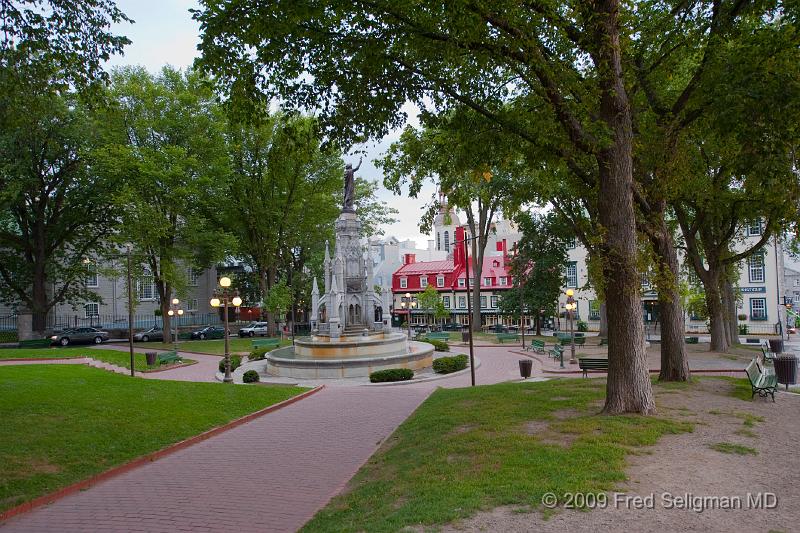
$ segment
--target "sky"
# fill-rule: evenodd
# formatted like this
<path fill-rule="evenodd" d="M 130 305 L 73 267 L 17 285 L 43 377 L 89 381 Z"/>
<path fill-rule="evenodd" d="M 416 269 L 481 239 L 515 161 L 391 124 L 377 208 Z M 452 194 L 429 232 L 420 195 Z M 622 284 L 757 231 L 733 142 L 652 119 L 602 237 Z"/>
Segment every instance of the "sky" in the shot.
<path fill-rule="evenodd" d="M 109 67 L 125 65 L 140 65 L 155 73 L 166 64 L 181 68 L 189 67 L 198 54 L 196 47 L 199 41 L 199 24 L 190 17 L 189 9 L 200 7 L 194 0 L 117 0 L 118 7 L 136 23 L 115 25 L 114 32 L 127 36 L 133 42 L 124 49 L 124 55 L 114 57 L 108 62 Z M 418 225 L 424 205 L 435 195 L 435 186 L 430 183 L 423 187 L 417 199 L 411 198 L 405 194 L 397 196 L 385 189 L 382 184 L 383 174 L 373 165 L 373 160 L 379 157 L 401 133 L 394 130 L 382 140 L 354 147 L 354 151 L 360 149 L 366 152 L 363 163 L 357 175 L 370 180 L 377 180 L 380 185 L 379 198 L 398 210 L 398 222 L 383 228 L 386 236 L 392 235 L 402 240 L 411 239 L 417 241 L 419 247 L 425 248 L 429 237 L 420 233 Z M 345 156 L 345 161 L 357 164 L 359 155 Z"/>

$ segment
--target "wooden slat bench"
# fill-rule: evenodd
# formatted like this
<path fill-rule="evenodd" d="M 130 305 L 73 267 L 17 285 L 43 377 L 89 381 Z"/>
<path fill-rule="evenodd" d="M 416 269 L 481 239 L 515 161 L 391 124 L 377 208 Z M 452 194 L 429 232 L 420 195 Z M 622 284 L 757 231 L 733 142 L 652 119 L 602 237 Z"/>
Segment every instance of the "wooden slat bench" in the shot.
<path fill-rule="evenodd" d="M 159 353 L 157 357 L 157 361 L 159 365 L 164 364 L 179 362 L 183 359 L 179 356 L 176 351 L 168 351 Z"/>
<path fill-rule="evenodd" d="M 555 344 L 552 349 L 548 351 L 548 357 L 553 357 L 553 359 L 560 359 L 563 355 L 563 346 L 559 344 Z"/>
<path fill-rule="evenodd" d="M 608 371 L 608 358 L 589 358 L 583 357 L 578 359 L 579 367 L 583 372 L 583 376 L 584 378 L 588 377 L 588 370 L 599 370 Z"/>
<path fill-rule="evenodd" d="M 770 394 L 774 403 L 774 395 L 777 390 L 777 379 L 775 375 L 765 373 L 758 364 L 757 360 L 754 357 L 744 370 L 747 375 L 751 385 L 752 392 L 751 399 L 758 393 L 760 397 L 765 397 Z"/>
<path fill-rule="evenodd" d="M 697 337 L 691 336 L 685 338 L 685 343 L 688 344 L 698 344 L 699 342 L 699 338 Z"/>
<path fill-rule="evenodd" d="M 545 353 L 545 343 L 544 341 L 536 340 L 532 340 L 528 348 L 528 349 L 533 351 L 537 353 Z"/>
<path fill-rule="evenodd" d="M 519 339 L 519 335 L 514 333 L 499 333 L 495 336 L 497 337 L 497 341 L 502 344 L 505 341 L 518 341 Z"/>
<path fill-rule="evenodd" d="M 448 333 L 444 332 L 432 332 L 424 335 L 424 337 L 430 339 L 435 340 L 448 341 L 450 337 Z"/>
<path fill-rule="evenodd" d="M 18 348 L 46 348 L 50 347 L 52 343 L 52 339 L 31 339 L 29 340 L 23 340 L 19 341 Z"/>
<path fill-rule="evenodd" d="M 254 339 L 252 342 L 252 349 L 261 348 L 277 348 L 280 343 L 280 338 L 264 338 L 262 339 Z"/>

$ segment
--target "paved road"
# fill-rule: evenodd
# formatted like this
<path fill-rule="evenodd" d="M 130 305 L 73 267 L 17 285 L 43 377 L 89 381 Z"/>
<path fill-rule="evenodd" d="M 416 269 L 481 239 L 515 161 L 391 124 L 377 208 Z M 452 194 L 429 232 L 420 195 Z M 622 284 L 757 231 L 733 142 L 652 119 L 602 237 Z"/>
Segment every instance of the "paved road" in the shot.
<path fill-rule="evenodd" d="M 11 519 L 0 528 L 3 533 L 22 531 L 238 531 L 295 531 L 334 496 L 400 423 L 438 386 L 457 387 L 469 385 L 469 373 L 443 380 L 403 386 L 371 387 L 330 387 L 308 398 L 203 442 L 44 507 Z M 476 372 L 478 385 L 518 378 L 518 357 L 506 348 L 479 348 L 477 353 L 482 363 Z M 171 371 L 147 376 L 171 379 Z"/>

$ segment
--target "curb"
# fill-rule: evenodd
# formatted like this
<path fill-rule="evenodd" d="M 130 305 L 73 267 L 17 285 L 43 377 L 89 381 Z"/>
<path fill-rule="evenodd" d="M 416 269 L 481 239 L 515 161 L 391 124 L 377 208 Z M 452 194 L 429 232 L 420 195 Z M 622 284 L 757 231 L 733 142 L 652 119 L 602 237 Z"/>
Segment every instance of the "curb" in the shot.
<path fill-rule="evenodd" d="M 418 384 L 441 380 L 465 374 L 470 372 L 471 368 L 468 366 L 467 368 L 447 374 L 434 374 L 433 376 L 416 380 L 410 380 L 393 382 L 379 383 L 367 383 L 359 386 L 366 387 L 376 387 L 399 386 Z M 481 360 L 475 356 L 475 364 L 474 368 L 477 370 L 481 365 Z"/>
<path fill-rule="evenodd" d="M 86 479 L 72 484 L 62 488 L 53 493 L 41 496 L 0 513 L 0 524 L 8 519 L 30 511 L 34 509 L 54 502 L 72 494 L 88 489 L 92 486 L 157 460 L 229 430 L 244 424 L 264 415 L 292 404 L 316 393 L 323 389 L 325 385 L 322 385 L 237 419 L 161 449 L 139 457 L 128 462 L 117 466 Z"/>
<path fill-rule="evenodd" d="M 75 360 L 88 359 L 93 359 L 86 356 L 77 356 L 75 357 L 65 357 L 43 358 L 20 358 L 0 359 L 0 363 L 7 362 L 25 362 L 40 361 L 44 362 L 61 361 Z"/>

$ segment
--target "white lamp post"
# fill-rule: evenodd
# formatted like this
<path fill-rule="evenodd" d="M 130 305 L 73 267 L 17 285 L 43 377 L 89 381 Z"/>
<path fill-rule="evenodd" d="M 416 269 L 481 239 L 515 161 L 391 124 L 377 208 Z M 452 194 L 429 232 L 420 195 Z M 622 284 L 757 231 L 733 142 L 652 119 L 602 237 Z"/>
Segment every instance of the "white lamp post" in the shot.
<path fill-rule="evenodd" d="M 233 382 L 230 365 L 229 332 L 228 305 L 229 301 L 236 308 L 242 305 L 242 300 L 236 291 L 230 289 L 231 281 L 229 277 L 223 277 L 218 280 L 220 288 L 216 291 L 215 295 L 210 301 L 211 307 L 220 307 L 221 304 L 224 308 L 223 312 L 224 322 L 224 346 L 225 368 L 225 375 L 223 380 L 226 384 Z"/>

